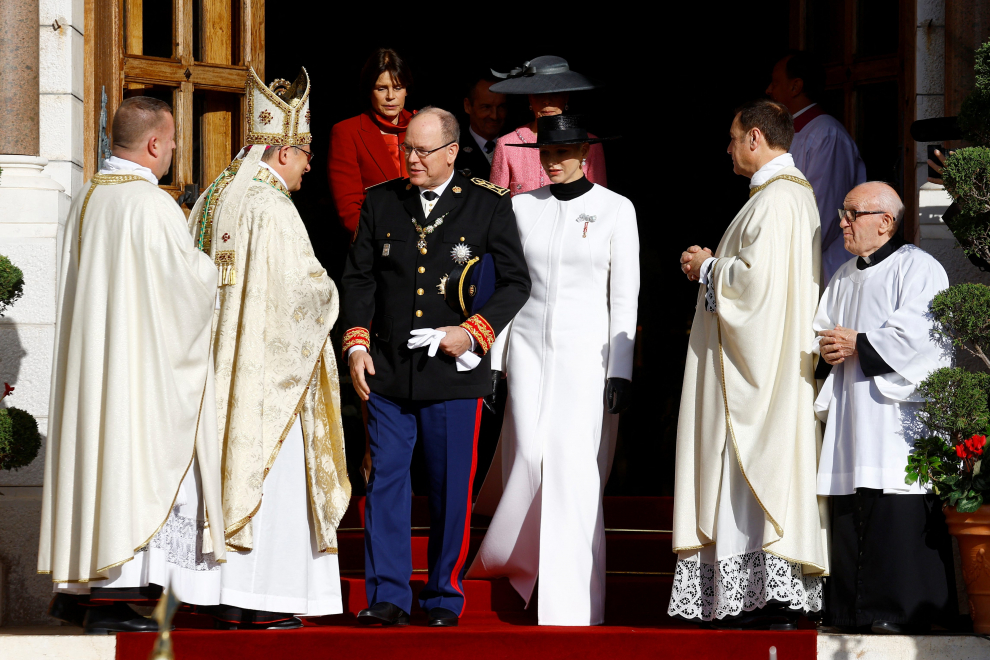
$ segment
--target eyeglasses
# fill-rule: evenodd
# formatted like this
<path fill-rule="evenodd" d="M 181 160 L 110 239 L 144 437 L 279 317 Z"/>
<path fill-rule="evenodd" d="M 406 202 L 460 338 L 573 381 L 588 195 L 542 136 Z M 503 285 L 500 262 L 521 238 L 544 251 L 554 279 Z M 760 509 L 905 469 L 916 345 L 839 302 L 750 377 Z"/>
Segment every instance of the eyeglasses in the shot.
<path fill-rule="evenodd" d="M 838 209 L 840 221 L 845 220 L 850 223 L 854 223 L 858 218 L 859 216 L 864 215 L 881 214 L 888 213 L 885 211 L 861 211 L 842 209 Z"/>
<path fill-rule="evenodd" d="M 455 143 L 457 141 L 451 141 L 437 148 L 429 150 L 411 147 L 404 143 L 399 145 L 399 149 L 405 154 L 407 155 L 411 152 L 415 152 L 417 156 L 421 159 L 425 158 L 431 154 Z"/>
<path fill-rule="evenodd" d="M 299 147 L 294 145 L 289 145 L 293 148 L 296 149 L 305 154 L 307 158 L 307 162 L 310 163 L 314 155 L 313 151 L 308 151 L 304 150 Z"/>

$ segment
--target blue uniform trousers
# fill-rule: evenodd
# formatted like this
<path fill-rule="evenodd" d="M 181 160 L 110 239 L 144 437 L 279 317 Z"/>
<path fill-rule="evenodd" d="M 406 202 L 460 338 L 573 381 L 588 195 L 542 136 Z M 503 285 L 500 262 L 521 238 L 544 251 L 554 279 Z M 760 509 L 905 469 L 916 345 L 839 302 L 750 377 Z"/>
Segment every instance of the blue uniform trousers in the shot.
<path fill-rule="evenodd" d="M 461 615 L 465 602 L 462 581 L 469 544 L 472 485 L 475 471 L 482 399 L 460 399 L 437 401 L 418 401 L 386 397 L 372 393 L 367 407 L 372 467 L 367 490 L 365 512 L 365 572 L 368 603 L 389 602 L 410 613 L 412 604 L 411 502 L 410 464 L 417 437 L 422 439 L 430 487 L 429 506 L 431 523 L 428 549 L 429 579 L 418 600 L 424 610 L 442 607 Z"/>

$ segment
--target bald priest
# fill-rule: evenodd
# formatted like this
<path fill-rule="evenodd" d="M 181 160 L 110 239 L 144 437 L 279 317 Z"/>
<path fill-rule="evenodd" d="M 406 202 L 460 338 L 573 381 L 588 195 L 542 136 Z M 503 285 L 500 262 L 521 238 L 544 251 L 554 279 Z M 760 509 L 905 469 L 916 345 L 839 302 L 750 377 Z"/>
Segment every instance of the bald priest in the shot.
<path fill-rule="evenodd" d="M 225 555 L 216 416 L 199 413 L 212 408 L 213 394 L 209 347 L 217 275 L 211 260 L 191 244 L 181 208 L 156 184 L 169 168 L 175 146 L 173 117 L 167 104 L 151 97 L 132 97 L 122 102 L 112 121 L 113 154 L 74 200 L 66 227 L 60 266 L 38 570 L 52 578 L 56 594 L 49 613 L 93 632 L 157 630 L 155 622 L 137 615 L 125 602 L 155 597 L 169 583 L 182 601 L 204 606 L 218 603 L 221 565 Z"/>
<path fill-rule="evenodd" d="M 883 182 L 869 182 L 851 189 L 838 216 L 845 249 L 855 256 L 838 268 L 822 297 L 815 320 L 816 337 L 813 351 L 821 355 L 815 375 L 825 380 L 814 406 L 819 417 L 827 422 L 818 473 L 818 494 L 831 497 L 832 567 L 827 598 L 826 622 L 845 631 L 890 634 L 923 634 L 935 623 L 951 627 L 957 612 L 952 545 L 939 499 L 917 483 L 906 484 L 905 469 L 916 438 L 923 434 L 915 417 L 922 404 L 917 386 L 936 369 L 951 365 L 951 350 L 938 341 L 929 309 L 934 296 L 949 286 L 945 270 L 932 256 L 900 238 L 896 232 L 905 212 L 897 192 Z"/>
<path fill-rule="evenodd" d="M 682 270 L 692 280 L 702 282 L 686 360 L 676 444 L 673 545 L 678 557 L 668 614 L 727 628 L 794 629 L 798 614 L 822 609 L 822 576 L 828 572 L 824 513 L 814 487 L 821 430 L 812 410 L 816 391 L 810 349 L 814 337 L 812 322 L 819 296 L 820 226 L 812 188 L 787 152 L 793 135 L 792 118 L 783 104 L 761 99 L 741 107 L 732 122 L 728 150 L 736 173 L 750 178 L 749 199 L 726 230 L 715 253 L 694 245 L 682 254 Z"/>

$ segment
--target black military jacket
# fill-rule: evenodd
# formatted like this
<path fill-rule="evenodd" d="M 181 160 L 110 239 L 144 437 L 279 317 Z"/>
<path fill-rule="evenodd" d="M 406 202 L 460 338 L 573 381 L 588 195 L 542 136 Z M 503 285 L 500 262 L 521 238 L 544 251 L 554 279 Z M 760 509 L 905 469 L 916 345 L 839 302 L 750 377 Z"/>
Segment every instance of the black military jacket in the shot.
<path fill-rule="evenodd" d="M 459 143 L 459 149 L 455 165 L 458 171 L 469 170 L 470 176 L 487 180 L 490 179 L 491 166 L 486 155 L 469 132 L 467 124 L 461 127 L 461 135 Z"/>
<path fill-rule="evenodd" d="M 439 351 L 432 359 L 425 348 L 411 350 L 406 347 L 412 329 L 464 325 L 476 339 L 478 353 L 487 352 L 495 335 L 503 330 L 529 297 L 530 281 L 508 192 L 480 179 L 469 179 L 456 172 L 428 218 L 424 218 L 419 189 L 407 179 L 395 179 L 368 189 L 355 239 L 351 247 L 342 280 L 344 351 L 356 344 L 368 344 L 376 375 L 366 375 L 371 390 L 380 395 L 417 400 L 441 400 L 482 397 L 491 391 L 490 359 L 486 354 L 481 364 L 471 371 L 457 372 L 455 360 Z M 453 247 L 466 244 L 472 256 L 492 255 L 497 277 L 495 291 L 486 304 L 469 319 L 448 307 L 438 286 L 457 264 L 451 254 Z M 426 237 L 426 254 L 417 247 L 419 236 L 412 221 L 413 217 L 424 229 L 443 216 L 443 224 Z"/>

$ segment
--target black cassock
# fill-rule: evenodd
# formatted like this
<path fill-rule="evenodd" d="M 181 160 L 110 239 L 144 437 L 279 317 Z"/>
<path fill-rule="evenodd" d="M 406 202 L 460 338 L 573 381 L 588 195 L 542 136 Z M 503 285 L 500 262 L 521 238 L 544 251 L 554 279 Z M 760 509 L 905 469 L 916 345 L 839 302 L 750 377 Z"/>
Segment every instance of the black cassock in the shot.
<path fill-rule="evenodd" d="M 879 489 L 857 488 L 854 494 L 831 497 L 832 571 L 825 584 L 826 621 L 829 625 L 854 627 L 869 626 L 876 621 L 924 627 L 933 623 L 949 627 L 954 626 L 958 611 L 951 540 L 939 499 L 933 495 L 884 494 Z"/>

